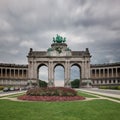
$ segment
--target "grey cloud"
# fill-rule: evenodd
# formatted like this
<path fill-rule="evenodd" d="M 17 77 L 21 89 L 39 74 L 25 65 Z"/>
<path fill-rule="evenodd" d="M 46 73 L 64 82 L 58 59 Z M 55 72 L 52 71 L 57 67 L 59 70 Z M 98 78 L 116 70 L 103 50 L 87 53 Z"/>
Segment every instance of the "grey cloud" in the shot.
<path fill-rule="evenodd" d="M 0 62 L 5 62 L 22 63 L 26 63 L 26 57 L 28 50 L 29 52 L 29 47 L 33 47 L 34 50 L 47 50 L 50 45 L 52 41 L 52 37 L 56 35 L 57 33 L 62 35 L 67 38 L 67 42 L 69 46 L 72 50 L 83 50 L 87 47 L 89 48 L 92 55 L 92 60 L 91 58 L 92 63 L 101 63 L 114 61 L 115 62 L 120 61 L 119 51 L 120 41 L 120 16 L 119 12 L 120 12 L 119 8 L 120 0 L 103 0 L 99 1 L 93 0 L 65 0 L 67 1 L 61 0 L 56 1 L 52 0 L 51 1 L 47 0 L 34 0 L 36 1 L 30 0 L 1 0 L 0 3 L 0 57 L 1 55 Z"/>

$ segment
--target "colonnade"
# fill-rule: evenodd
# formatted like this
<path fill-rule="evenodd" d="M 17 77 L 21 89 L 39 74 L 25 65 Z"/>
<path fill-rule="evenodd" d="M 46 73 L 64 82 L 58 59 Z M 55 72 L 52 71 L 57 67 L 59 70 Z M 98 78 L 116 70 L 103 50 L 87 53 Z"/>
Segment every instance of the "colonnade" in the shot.
<path fill-rule="evenodd" d="M 22 69 L 20 68 L 13 68 L 15 69 L 11 68 L 0 68 L 0 78 L 27 78 L 27 69 L 23 68 Z"/>
<path fill-rule="evenodd" d="M 115 85 L 119 85 L 120 83 L 120 79 L 100 79 L 96 80 L 93 80 L 93 85 L 96 84 L 102 85 L 102 84 L 106 85 L 110 84 Z"/>
<path fill-rule="evenodd" d="M 112 67 L 111 64 L 109 64 L 107 65 L 99 66 L 98 64 L 97 66 L 95 65 L 91 66 L 91 77 L 93 85 L 93 86 L 96 85 L 94 86 L 98 85 L 96 86 L 101 85 L 119 85 L 120 83 L 120 65 L 119 64 L 115 64 L 115 66 L 113 65 Z"/>
<path fill-rule="evenodd" d="M 8 64 L 0 64 L 0 85 L 7 86 L 23 86 L 27 85 L 28 79 L 28 69 L 27 65 L 23 66 L 25 65 L 22 65 Z"/>
<path fill-rule="evenodd" d="M 111 78 L 112 76 L 112 78 L 116 77 L 114 78 L 119 77 L 120 77 L 120 67 L 112 67 L 108 68 L 92 68 L 91 71 L 91 78 Z"/>

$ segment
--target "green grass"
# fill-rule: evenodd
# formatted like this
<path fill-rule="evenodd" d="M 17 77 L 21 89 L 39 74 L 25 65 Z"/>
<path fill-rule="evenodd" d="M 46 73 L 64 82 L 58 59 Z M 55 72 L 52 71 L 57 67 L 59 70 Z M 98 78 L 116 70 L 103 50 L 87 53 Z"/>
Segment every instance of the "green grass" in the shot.
<path fill-rule="evenodd" d="M 11 98 L 15 98 L 19 96 L 26 94 L 24 93 L 17 93 L 19 94 L 8 95 L 7 97 Z"/>
<path fill-rule="evenodd" d="M 120 98 L 118 98 L 107 96 L 94 93 L 87 92 L 79 91 L 78 90 L 78 94 L 85 97 L 92 98 L 90 97 L 94 98 L 98 98 L 95 96 L 93 95 L 95 95 L 99 96 L 113 99 L 118 100 L 120 101 Z"/>
<path fill-rule="evenodd" d="M 118 100 L 120 101 L 120 98 L 118 98 L 107 96 L 98 94 L 92 93 L 90 94 L 97 95 L 103 97 L 109 98 L 113 99 Z"/>
<path fill-rule="evenodd" d="M 81 91 L 77 91 L 78 93 L 78 95 L 89 98 L 97 98 L 97 97 L 88 93 Z M 5 97 L 14 98 L 19 96 L 25 94 L 25 92 L 23 93 L 17 93 L 17 94 L 2 96 Z"/>
<path fill-rule="evenodd" d="M 89 98 L 97 98 L 94 94 L 92 95 L 89 93 L 78 90 L 77 93 L 78 91 L 78 95 Z"/>
<path fill-rule="evenodd" d="M 21 93 L 17 93 L 10 95 L 0 96 L 0 98 L 6 97 L 13 98 L 17 97 L 21 95 L 25 94 L 25 92 Z"/>
<path fill-rule="evenodd" d="M 120 104 L 106 100 L 98 100 L 86 101 L 68 102 L 17 102 L 6 100 L 0 100 L 0 119 L 3 120 L 10 120 L 8 119 L 17 120 L 116 120 L 120 119 L 120 113 L 119 115 L 120 108 Z"/>

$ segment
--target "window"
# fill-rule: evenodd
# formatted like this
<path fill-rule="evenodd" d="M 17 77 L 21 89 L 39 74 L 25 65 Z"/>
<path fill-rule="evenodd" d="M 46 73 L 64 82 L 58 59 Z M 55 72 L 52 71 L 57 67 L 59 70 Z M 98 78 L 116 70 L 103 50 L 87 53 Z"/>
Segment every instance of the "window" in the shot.
<path fill-rule="evenodd" d="M 115 83 L 115 80 L 113 80 L 113 83 Z"/>
<path fill-rule="evenodd" d="M 109 80 L 109 83 L 111 83 L 111 80 Z"/>

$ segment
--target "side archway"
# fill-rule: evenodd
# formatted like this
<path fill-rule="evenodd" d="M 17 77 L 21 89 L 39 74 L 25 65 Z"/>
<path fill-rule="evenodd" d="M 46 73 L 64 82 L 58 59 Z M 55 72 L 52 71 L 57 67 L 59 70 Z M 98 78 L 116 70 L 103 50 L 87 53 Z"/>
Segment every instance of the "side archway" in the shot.
<path fill-rule="evenodd" d="M 71 67 L 70 71 L 71 71 L 70 79 L 71 83 L 71 87 L 75 88 L 79 88 L 81 84 L 81 74 L 82 76 L 81 71 L 81 66 L 78 64 L 72 64 Z"/>
<path fill-rule="evenodd" d="M 38 85 L 41 87 L 47 87 L 48 81 L 48 66 L 45 64 L 41 64 L 38 66 L 37 73 L 38 78 L 37 76 L 38 80 Z"/>

